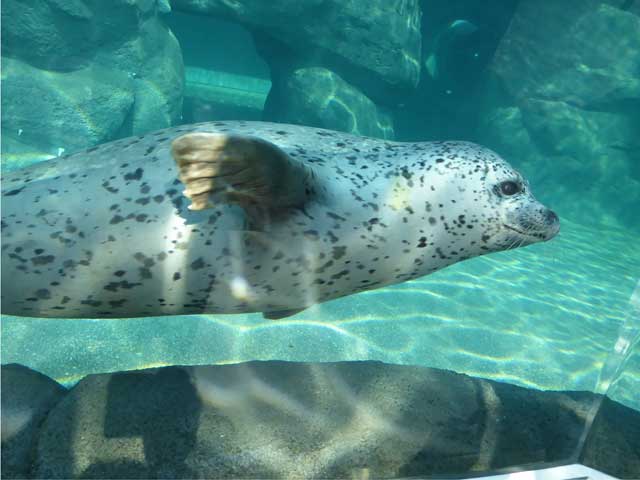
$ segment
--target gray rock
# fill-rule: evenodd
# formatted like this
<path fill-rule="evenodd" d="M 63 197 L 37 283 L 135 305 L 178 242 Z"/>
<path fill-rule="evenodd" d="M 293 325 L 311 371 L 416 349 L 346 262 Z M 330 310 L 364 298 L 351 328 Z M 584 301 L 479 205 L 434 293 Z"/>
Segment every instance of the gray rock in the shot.
<path fill-rule="evenodd" d="M 3 62 L 4 75 L 3 79 L 2 112 L 3 160 L 9 162 L 14 167 L 24 166 L 24 162 L 35 161 L 70 152 L 108 141 L 123 124 L 134 104 L 134 81 L 124 72 L 91 65 L 75 71 L 61 72 L 41 70 L 18 60 L 6 58 Z"/>
<path fill-rule="evenodd" d="M 238 21 L 251 30 L 263 32 L 280 41 L 300 57 L 300 66 L 309 64 L 326 66 L 339 73 L 348 81 L 362 90 L 369 96 L 389 100 L 391 91 L 415 88 L 420 72 L 421 46 L 420 19 L 421 13 L 418 0 L 376 0 L 372 1 L 356 0 L 278 0 L 266 2 L 262 0 L 242 0 L 231 2 L 223 0 L 172 0 L 173 8 L 181 11 L 211 15 Z"/>
<path fill-rule="evenodd" d="M 518 5 L 516 12 L 491 65 L 492 78 L 486 104 L 491 106 L 483 113 L 478 140 L 512 159 L 515 165 L 529 175 L 533 183 L 553 185 L 543 194 L 550 201 L 563 206 L 559 211 L 561 216 L 581 223 L 609 224 L 618 227 L 636 229 L 640 227 L 633 213 L 640 199 L 640 172 L 637 161 L 640 149 L 636 140 L 640 131 L 640 76 L 640 18 L 632 12 L 618 8 L 620 3 L 595 0 L 568 0 L 564 2 L 542 2 L 523 0 Z"/>
<path fill-rule="evenodd" d="M 639 412 L 605 397 L 594 420 L 580 457 L 580 462 L 597 470 L 606 472 L 618 478 L 629 479 L 640 478 L 640 422 L 637 420 L 640 416 Z M 620 462 L 619 458 L 624 458 L 625 462 Z M 628 421 L 634 417 L 637 421 Z"/>
<path fill-rule="evenodd" d="M 621 114 L 580 109 L 560 101 L 537 100 L 532 98 L 521 102 L 523 122 L 530 136 L 541 152 L 547 154 L 575 156 L 584 159 L 603 155 L 613 145 L 621 145 L 633 136 L 635 125 L 631 118 Z"/>
<path fill-rule="evenodd" d="M 530 99 L 521 101 L 520 106 L 498 107 L 485 112 L 479 140 L 513 161 L 514 165 L 524 173 L 544 198 L 552 205 L 557 205 L 561 216 L 584 224 L 605 223 L 625 228 L 638 228 L 634 206 L 640 204 L 640 169 L 637 161 L 640 148 L 634 148 L 631 143 L 638 124 L 632 117 L 614 113 L 583 110 L 560 102 Z"/>
<path fill-rule="evenodd" d="M 37 476 L 49 478 L 348 478 L 367 475 L 373 478 L 475 472 L 526 463 L 551 462 L 571 458 L 584 430 L 584 419 L 599 397 L 589 393 L 569 392 L 542 392 L 429 368 L 381 364 L 377 362 L 352 362 L 317 364 L 274 362 L 251 362 L 243 364 L 202 367 L 173 367 L 125 373 L 92 375 L 82 380 L 49 415 L 38 444 Z"/>
<path fill-rule="evenodd" d="M 9 364 L 1 366 L 1 429 L 2 433 L 1 456 L 2 478 L 30 478 L 30 471 L 35 452 L 37 437 L 43 421 L 53 406 L 57 404 L 66 393 L 66 389 L 51 379 L 22 365 L 14 364 Z"/>
<path fill-rule="evenodd" d="M 602 109 L 630 99 L 640 100 L 640 78 L 637 73 L 640 68 L 640 17 L 630 12 L 593 0 L 568 0 L 564 2 L 539 2 L 535 0 L 525 0 L 520 3 L 512 22 L 496 53 L 493 68 L 511 95 L 517 98 L 534 98 L 565 102 L 581 108 Z"/>
<path fill-rule="evenodd" d="M 266 103 L 265 120 L 305 125 L 336 130 L 361 135 L 393 140 L 393 127 L 391 117 L 380 110 L 371 100 L 332 71 L 318 67 L 296 69 L 289 77 L 280 80 L 283 84 L 274 84 Z"/>
<path fill-rule="evenodd" d="M 167 9 L 166 3 L 149 0 L 120 0 L 109 2 L 94 0 L 26 0 L 9 0 L 4 2 L 2 11 L 3 87 L 13 93 L 3 96 L 2 129 L 9 143 L 3 142 L 3 154 L 6 158 L 36 160 L 63 147 L 66 153 L 112 139 L 166 127 L 179 122 L 182 106 L 183 76 L 182 58 L 178 42 L 159 16 Z"/>

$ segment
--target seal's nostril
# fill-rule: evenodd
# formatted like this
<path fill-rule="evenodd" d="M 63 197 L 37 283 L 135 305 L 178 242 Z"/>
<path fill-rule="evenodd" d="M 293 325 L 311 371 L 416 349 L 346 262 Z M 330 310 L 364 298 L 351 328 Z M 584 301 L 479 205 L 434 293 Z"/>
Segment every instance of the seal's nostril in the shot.
<path fill-rule="evenodd" d="M 545 215 L 547 223 L 552 224 L 558 223 L 559 219 L 556 213 L 551 210 L 547 210 Z"/>

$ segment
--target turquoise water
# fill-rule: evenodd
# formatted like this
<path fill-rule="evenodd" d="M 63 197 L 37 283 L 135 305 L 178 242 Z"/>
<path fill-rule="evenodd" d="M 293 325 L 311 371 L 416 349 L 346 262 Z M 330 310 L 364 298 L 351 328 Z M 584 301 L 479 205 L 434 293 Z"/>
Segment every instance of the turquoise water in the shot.
<path fill-rule="evenodd" d="M 232 315 L 103 320 L 73 320 L 4 318 L 2 341 L 3 362 L 21 362 L 64 383 L 72 383 L 88 373 L 136 369 L 160 365 L 229 363 L 274 359 L 299 361 L 378 360 L 391 363 L 421 365 L 446 369 L 538 389 L 557 390 L 597 390 L 600 371 L 617 341 L 618 330 L 630 311 L 629 301 L 636 285 L 640 262 L 640 247 L 631 233 L 606 227 L 588 228 L 564 220 L 562 233 L 551 242 L 469 260 L 422 279 L 329 302 L 284 320 L 265 320 L 259 315 Z M 613 398 L 640 410 L 640 355 L 630 357 L 623 375 L 612 392 Z"/>
<path fill-rule="evenodd" d="M 283 320 L 266 320 L 260 315 L 201 315 L 148 318 L 73 320 L 1 316 L 0 362 L 24 364 L 70 387 L 89 374 L 172 365 L 230 364 L 254 360 L 321 362 L 368 360 L 445 369 L 538 390 L 580 390 L 601 393 L 640 412 L 640 82 L 640 0 L 277 0 L 271 1 L 227 0 L 4 0 L 2 8 L 2 169 L 7 171 L 125 137 L 140 135 L 175 125 L 222 120 L 259 120 L 307 125 L 397 141 L 468 140 L 490 147 L 524 174 L 536 198 L 559 214 L 561 233 L 549 242 L 468 260 L 423 278 L 321 304 Z"/>

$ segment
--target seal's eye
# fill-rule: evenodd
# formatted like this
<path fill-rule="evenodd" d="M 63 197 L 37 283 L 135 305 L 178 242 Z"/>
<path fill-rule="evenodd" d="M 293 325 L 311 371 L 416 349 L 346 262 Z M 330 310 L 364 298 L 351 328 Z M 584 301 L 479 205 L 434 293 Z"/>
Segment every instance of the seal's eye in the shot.
<path fill-rule="evenodd" d="M 516 194 L 522 191 L 522 187 L 519 183 L 512 181 L 505 181 L 499 184 L 500 191 L 503 195 L 507 196 L 511 196 Z"/>

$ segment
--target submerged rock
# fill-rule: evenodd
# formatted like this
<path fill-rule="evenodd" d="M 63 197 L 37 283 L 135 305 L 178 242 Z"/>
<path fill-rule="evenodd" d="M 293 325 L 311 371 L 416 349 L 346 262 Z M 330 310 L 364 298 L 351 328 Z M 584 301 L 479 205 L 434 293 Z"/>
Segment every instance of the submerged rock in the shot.
<path fill-rule="evenodd" d="M 2 127 L 4 159 L 36 159 L 59 154 L 60 148 L 70 151 L 116 138 L 172 125 L 180 119 L 182 104 L 183 76 L 182 58 L 178 42 L 159 16 L 168 11 L 166 2 L 143 0 L 120 0 L 109 2 L 93 0 L 4 1 L 2 10 L 3 86 L 12 95 L 3 95 Z"/>
<path fill-rule="evenodd" d="M 640 477 L 640 423 L 629 421 L 629 411 L 627 407 L 605 397 L 602 402 L 594 419 L 592 427 L 585 441 L 584 449 L 581 453 L 579 461 L 584 464 L 600 471 L 606 472 L 618 478 L 627 478 L 631 479 Z M 626 459 L 621 462 L 619 458 Z"/>
<path fill-rule="evenodd" d="M 1 450 L 1 468 L 2 478 L 31 478 L 31 468 L 39 432 L 43 422 L 49 412 L 65 395 L 66 389 L 51 379 L 22 365 L 14 364 L 10 364 L 1 366 L 1 427 L 2 433 Z"/>
<path fill-rule="evenodd" d="M 265 116 L 265 120 L 297 124 L 342 131 L 354 134 L 393 140 L 393 129 L 391 117 L 380 110 L 373 102 L 357 89 L 346 82 L 337 74 L 325 68 L 313 67 L 297 69 L 288 77 L 281 79 L 279 84 L 274 84 L 267 101 Z"/>
<path fill-rule="evenodd" d="M 521 168 L 538 184 L 553 178 L 554 186 L 546 195 L 551 201 L 568 206 L 559 214 L 579 222 L 608 224 L 635 229 L 640 228 L 634 213 L 640 203 L 640 171 L 637 167 L 639 148 L 636 140 L 640 131 L 640 17 L 631 9 L 619 8 L 621 3 L 596 0 L 568 0 L 564 2 L 538 2 L 534 0 L 522 0 L 491 64 L 492 79 L 486 111 L 482 116 L 479 141 L 513 158 L 517 168 Z M 557 180 L 571 178 L 571 184 Z"/>
<path fill-rule="evenodd" d="M 23 161 L 29 162 L 48 158 L 108 141 L 121 127 L 132 109 L 135 99 L 133 80 L 124 72 L 95 65 L 89 65 L 78 70 L 67 72 L 41 70 L 19 60 L 7 58 L 3 60 L 2 99 L 2 111 L 3 155 L 14 167 L 23 166 Z"/>
<path fill-rule="evenodd" d="M 586 425 L 585 420 L 601 397 L 587 392 L 544 392 L 434 369 L 369 362 L 350 362 L 315 364 L 271 361 L 218 366 L 174 367 L 85 377 L 50 414 L 39 439 L 36 476 L 50 478 L 347 478 L 366 476 L 374 478 L 478 472 L 516 465 L 559 461 L 573 459 Z M 630 409 L 622 409 L 626 422 L 639 424 L 640 415 Z"/>
<path fill-rule="evenodd" d="M 262 0 L 242 0 L 231 2 L 223 0 L 172 0 L 173 9 L 192 13 L 205 14 L 238 21 L 252 31 L 265 33 L 286 45 L 298 56 L 300 66 L 311 64 L 325 66 L 337 72 L 350 83 L 361 89 L 369 96 L 379 101 L 389 100 L 390 92 L 414 88 L 419 80 L 421 54 L 420 9 L 418 0 L 382 0 L 368 1 L 314 0 L 279 0 L 266 2 Z"/>
<path fill-rule="evenodd" d="M 610 108 L 630 99 L 640 102 L 640 16 L 613 6 L 590 0 L 568 0 L 564 2 L 549 2 L 541 3 L 534 0 L 527 0 L 520 3 L 509 29 L 496 53 L 493 69 L 514 98 L 535 98 L 568 103 L 579 108 L 590 109 Z"/>

